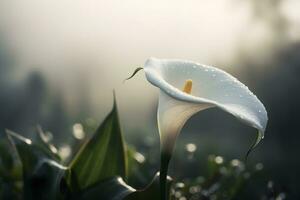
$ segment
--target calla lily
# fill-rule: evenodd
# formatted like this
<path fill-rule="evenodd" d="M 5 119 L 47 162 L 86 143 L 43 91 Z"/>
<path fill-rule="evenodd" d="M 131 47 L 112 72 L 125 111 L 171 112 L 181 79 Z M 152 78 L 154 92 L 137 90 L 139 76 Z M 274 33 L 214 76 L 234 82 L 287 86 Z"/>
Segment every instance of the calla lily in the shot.
<path fill-rule="evenodd" d="M 181 60 L 172 60 L 151 58 L 146 61 L 144 68 L 137 68 L 133 74 L 129 79 L 133 77 L 139 70 L 144 69 L 147 80 L 152 84 L 160 89 L 159 102 L 157 115 L 161 146 L 161 163 L 160 176 L 161 200 L 166 199 L 166 180 L 168 168 L 168 164 L 175 145 L 176 139 L 182 128 L 189 118 L 198 112 L 209 108 L 216 107 L 231 114 L 244 123 L 257 129 L 258 131 L 257 137 L 255 142 L 251 147 L 247 154 L 257 145 L 264 136 L 265 131 L 268 119 L 266 109 L 256 96 L 243 84 L 234 77 L 222 70 L 209 66 L 204 65 L 189 61 Z"/>
<path fill-rule="evenodd" d="M 159 103 L 158 108 L 158 125 L 160 136 L 162 154 L 172 154 L 176 139 L 182 128 L 188 119 L 196 113 L 203 110 L 213 107 L 217 107 L 231 114 L 244 123 L 257 129 L 258 133 L 257 138 L 252 147 L 255 147 L 263 137 L 268 119 L 266 109 L 256 96 L 243 84 L 234 77 L 222 70 L 209 66 L 204 65 L 189 61 L 181 60 L 173 60 L 150 58 L 145 62 L 144 69 L 147 80 L 152 84 L 160 89 Z"/>

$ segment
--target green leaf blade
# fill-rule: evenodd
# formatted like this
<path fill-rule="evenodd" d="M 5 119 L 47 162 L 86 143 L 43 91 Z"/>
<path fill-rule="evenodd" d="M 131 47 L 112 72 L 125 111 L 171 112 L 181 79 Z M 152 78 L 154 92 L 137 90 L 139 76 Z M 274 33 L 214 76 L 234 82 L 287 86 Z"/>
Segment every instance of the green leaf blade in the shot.
<path fill-rule="evenodd" d="M 83 191 L 80 195 L 80 200 L 99 200 L 97 199 L 106 200 L 118 200 L 123 199 L 132 193 L 136 191 L 136 190 L 125 183 L 121 177 L 114 177 L 106 179 L 105 179 L 99 183 Z"/>
<path fill-rule="evenodd" d="M 127 195 L 124 199 L 125 200 L 149 200 L 160 199 L 160 180 L 160 173 L 156 173 L 149 185 L 145 187 L 145 188 L 141 190 L 137 190 Z M 166 184 L 167 198 L 168 199 L 170 199 L 170 193 L 171 185 L 173 181 L 171 178 L 172 177 L 167 176 Z"/>
<path fill-rule="evenodd" d="M 76 190 L 80 190 L 85 189 L 94 184 L 109 177 L 120 176 L 124 178 L 126 177 L 126 161 L 125 148 L 122 136 L 119 120 L 116 102 L 114 104 L 112 111 L 108 115 L 103 122 L 96 131 L 93 137 L 88 141 L 83 146 L 73 160 L 70 165 L 72 176 L 70 185 L 74 185 L 73 181 L 75 179 L 77 187 Z"/>
<path fill-rule="evenodd" d="M 15 147 L 22 163 L 22 170 L 24 187 L 23 190 L 23 198 L 26 199 L 46 199 L 44 200 L 58 199 L 61 197 L 60 188 L 60 184 L 63 177 L 67 168 L 61 165 L 54 160 L 52 160 L 52 155 L 47 151 L 39 145 L 32 142 L 31 140 L 11 131 L 7 130 L 7 135 L 10 140 Z"/>

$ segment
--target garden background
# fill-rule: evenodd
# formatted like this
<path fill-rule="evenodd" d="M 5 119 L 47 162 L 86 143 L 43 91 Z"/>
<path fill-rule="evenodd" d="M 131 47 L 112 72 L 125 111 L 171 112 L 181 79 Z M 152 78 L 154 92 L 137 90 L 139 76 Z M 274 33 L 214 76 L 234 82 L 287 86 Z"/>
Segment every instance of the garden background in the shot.
<path fill-rule="evenodd" d="M 300 77 L 300 3 L 296 0 L 250 0 L 241 2 L 234 0 L 208 1 L 190 0 L 186 1 L 172 0 L 139 1 L 135 0 L 122 1 L 118 0 L 106 1 L 75 1 L 1 0 L 0 5 L 0 132 L 10 129 L 27 137 L 33 137 L 35 126 L 40 125 L 44 130 L 53 133 L 53 140 L 62 155 L 68 159 L 74 152 L 70 145 L 75 146 L 92 133 L 85 129 L 83 134 L 73 136 L 80 124 L 98 125 L 112 108 L 113 88 L 116 93 L 123 133 L 127 143 L 141 153 L 137 159 L 147 163 L 139 173 L 141 182 L 147 183 L 159 168 L 159 138 L 156 122 L 156 113 L 158 90 L 149 85 L 141 73 L 132 80 L 122 83 L 136 67 L 142 66 L 148 57 L 187 59 L 219 67 L 231 73 L 250 88 L 264 104 L 268 112 L 269 120 L 264 140 L 249 157 L 248 165 L 264 170 L 262 175 L 256 177 L 252 184 L 261 184 L 261 190 L 256 193 L 264 192 L 271 185 L 287 194 L 290 199 L 299 199 L 299 175 L 300 162 L 298 155 L 300 151 L 299 142 L 300 138 L 298 124 L 300 108 Z M 170 175 L 178 181 L 189 177 L 201 176 L 206 167 L 209 155 L 221 155 L 226 162 L 235 159 L 243 160 L 246 152 L 255 136 L 255 130 L 238 122 L 231 116 L 216 109 L 209 109 L 194 116 L 185 126 L 180 136 L 170 168 Z M 192 142 L 197 148 L 190 152 Z"/>

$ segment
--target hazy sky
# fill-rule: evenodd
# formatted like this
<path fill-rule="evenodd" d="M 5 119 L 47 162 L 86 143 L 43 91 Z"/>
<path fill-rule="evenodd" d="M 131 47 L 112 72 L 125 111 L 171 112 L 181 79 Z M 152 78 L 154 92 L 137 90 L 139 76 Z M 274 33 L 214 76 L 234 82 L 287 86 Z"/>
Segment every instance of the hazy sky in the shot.
<path fill-rule="evenodd" d="M 107 111 L 111 105 L 111 90 L 116 87 L 124 121 L 129 114 L 135 120 L 136 124 L 143 124 L 153 113 L 153 106 L 157 99 L 157 90 L 147 83 L 141 73 L 137 78 L 122 85 L 122 80 L 126 77 L 138 66 L 142 66 L 146 59 L 152 56 L 160 58 L 182 58 L 208 64 L 225 64 L 220 67 L 232 71 L 239 67 L 227 68 L 234 58 L 238 49 L 242 45 L 248 45 L 251 50 L 255 49 L 270 37 L 270 31 L 261 23 L 253 21 L 253 10 L 249 3 L 232 0 L 206 1 L 202 0 L 153 0 L 149 1 L 135 0 L 8 0 L 0 0 L 0 33 L 12 50 L 19 66 L 25 70 L 35 68 L 45 73 L 54 87 L 62 89 L 69 104 L 75 106 L 79 95 L 89 95 L 91 106 L 100 111 Z M 286 0 L 280 10 L 287 16 L 292 27 L 290 31 L 291 39 L 299 39 L 299 26 L 300 18 L 297 12 L 300 8 L 298 0 Z"/>

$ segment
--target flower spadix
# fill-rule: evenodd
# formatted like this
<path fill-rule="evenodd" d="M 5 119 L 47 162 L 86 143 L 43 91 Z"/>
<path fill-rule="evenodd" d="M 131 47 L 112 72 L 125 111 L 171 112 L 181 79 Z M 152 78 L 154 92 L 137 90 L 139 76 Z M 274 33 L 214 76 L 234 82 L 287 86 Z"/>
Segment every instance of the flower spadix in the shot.
<path fill-rule="evenodd" d="M 144 68 L 147 80 L 152 84 L 160 89 L 158 112 L 158 126 L 160 135 L 161 147 L 163 153 L 170 154 L 172 153 L 175 143 L 177 137 L 187 120 L 197 112 L 213 107 L 216 107 L 235 116 L 239 120 L 250 126 L 255 127 L 258 131 L 257 138 L 253 146 L 256 146 L 263 137 L 267 122 L 267 113 L 263 105 L 259 100 L 247 87 L 232 76 L 224 71 L 213 67 L 204 65 L 189 61 L 179 60 L 172 60 L 151 58 L 146 61 Z"/>

